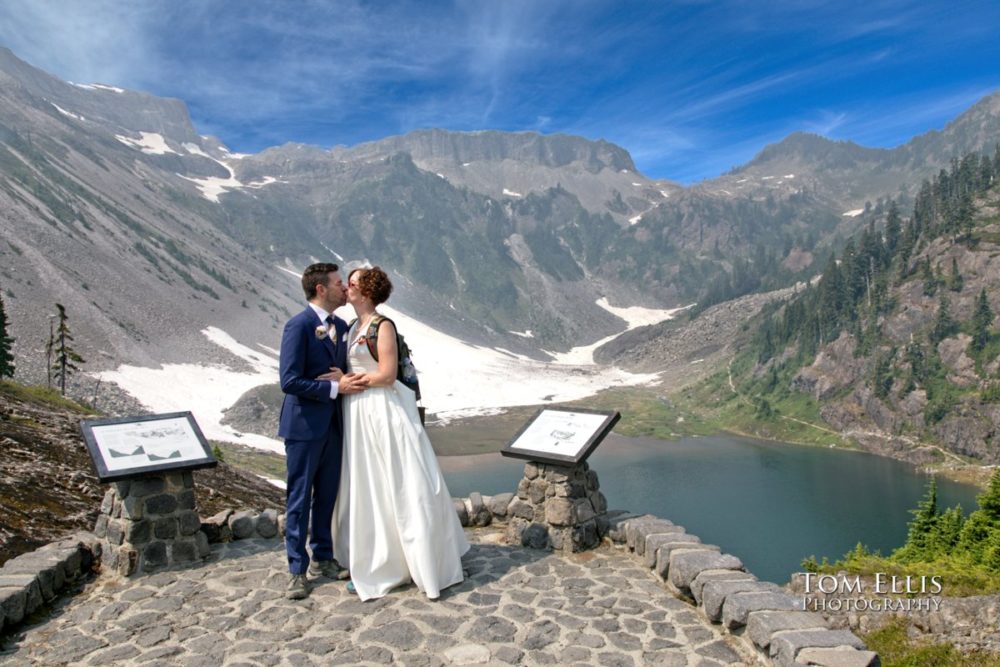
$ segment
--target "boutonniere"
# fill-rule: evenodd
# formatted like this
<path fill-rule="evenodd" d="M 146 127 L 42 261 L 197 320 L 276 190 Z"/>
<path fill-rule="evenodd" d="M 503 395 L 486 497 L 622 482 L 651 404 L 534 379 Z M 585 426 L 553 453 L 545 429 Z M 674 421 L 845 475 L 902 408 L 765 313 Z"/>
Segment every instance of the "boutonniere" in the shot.
<path fill-rule="evenodd" d="M 317 339 L 321 339 L 326 338 L 329 334 L 329 328 L 325 325 L 321 325 L 316 327 L 315 331 L 315 335 Z"/>

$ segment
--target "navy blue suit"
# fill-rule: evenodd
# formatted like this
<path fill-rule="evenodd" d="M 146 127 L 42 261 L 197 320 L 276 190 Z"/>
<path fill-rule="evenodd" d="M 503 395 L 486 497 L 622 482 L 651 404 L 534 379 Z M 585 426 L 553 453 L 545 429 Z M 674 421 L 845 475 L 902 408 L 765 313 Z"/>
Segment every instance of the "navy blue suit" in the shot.
<path fill-rule="evenodd" d="M 326 561 L 334 559 L 331 530 L 333 510 L 339 488 L 342 450 L 342 418 L 339 398 L 331 401 L 331 381 L 314 379 L 334 366 L 346 372 L 346 343 L 342 340 L 348 325 L 340 318 L 334 318 L 336 346 L 329 336 L 318 338 L 315 329 L 324 324 L 310 306 L 304 311 L 290 319 L 285 326 L 280 347 L 279 368 L 281 389 L 285 394 L 280 417 L 278 435 L 285 439 L 287 475 L 286 504 L 286 548 L 291 574 L 305 574 L 310 561 L 305 544 L 311 521 L 310 546 L 314 560 Z"/>

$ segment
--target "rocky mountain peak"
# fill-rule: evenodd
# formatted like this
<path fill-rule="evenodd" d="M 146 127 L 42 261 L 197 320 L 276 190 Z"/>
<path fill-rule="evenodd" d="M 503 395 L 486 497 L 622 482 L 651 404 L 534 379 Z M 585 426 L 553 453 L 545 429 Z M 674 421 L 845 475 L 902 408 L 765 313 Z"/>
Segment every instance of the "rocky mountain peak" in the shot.
<path fill-rule="evenodd" d="M 503 132 L 490 130 L 473 132 L 455 132 L 438 129 L 425 129 L 360 145 L 350 149 L 334 149 L 338 152 L 348 153 L 357 158 L 372 154 L 408 152 L 418 164 L 425 162 L 447 162 L 458 165 L 480 161 L 495 161 L 512 160 L 530 165 L 557 168 L 576 163 L 593 173 L 606 169 L 636 171 L 634 163 L 627 150 L 603 140 L 595 141 L 576 136 L 560 134 L 545 135 L 535 132 Z"/>
<path fill-rule="evenodd" d="M 39 105 L 54 107 L 63 115 L 83 123 L 102 126 L 111 132 L 154 133 L 175 142 L 200 144 L 201 138 L 193 127 L 186 104 L 179 99 L 158 97 L 145 93 L 103 84 L 65 82 L 19 59 L 8 49 L 0 47 L 0 77 L 6 79 L 5 84 L 18 87 Z"/>
<path fill-rule="evenodd" d="M 790 161 L 799 161 L 817 165 L 838 165 L 848 166 L 857 162 L 877 159 L 889 151 L 863 147 L 851 141 L 834 141 L 813 133 L 796 132 L 791 134 L 778 143 L 770 144 L 760 151 L 741 171 L 749 168 Z"/>

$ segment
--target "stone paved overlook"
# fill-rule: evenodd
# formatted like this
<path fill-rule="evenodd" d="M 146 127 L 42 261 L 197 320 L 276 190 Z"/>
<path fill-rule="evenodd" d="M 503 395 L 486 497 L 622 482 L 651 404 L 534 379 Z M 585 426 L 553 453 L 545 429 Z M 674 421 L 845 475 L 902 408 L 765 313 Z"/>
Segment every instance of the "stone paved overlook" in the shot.
<path fill-rule="evenodd" d="M 215 544 L 206 563 L 135 578 L 100 577 L 82 592 L 61 602 L 45 622 L 19 630 L 0 651 L 0 664 L 23 665 L 209 666 L 220 665 L 311 665 L 392 664 L 429 666 L 457 664 L 524 665 L 722 665 L 754 663 L 754 657 L 741 655 L 739 643 L 700 615 L 694 607 L 674 597 L 640 560 L 621 547 L 607 546 L 579 554 L 561 554 L 507 546 L 497 529 L 467 530 L 473 546 L 463 561 L 470 574 L 466 581 L 445 591 L 438 602 L 430 602 L 413 586 L 397 589 L 384 598 L 363 603 L 347 592 L 343 582 L 318 580 L 310 598 L 296 602 L 285 600 L 286 568 L 282 541 L 255 539 Z"/>

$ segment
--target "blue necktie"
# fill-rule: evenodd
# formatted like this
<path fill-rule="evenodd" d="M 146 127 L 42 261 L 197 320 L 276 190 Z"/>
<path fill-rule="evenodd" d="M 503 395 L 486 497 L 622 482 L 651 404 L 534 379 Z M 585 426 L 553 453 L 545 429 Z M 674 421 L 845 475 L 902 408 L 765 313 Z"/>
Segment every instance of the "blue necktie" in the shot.
<path fill-rule="evenodd" d="M 328 315 L 325 319 L 327 325 L 330 338 L 335 348 L 336 348 L 337 344 L 337 335 L 333 317 L 332 315 Z"/>

